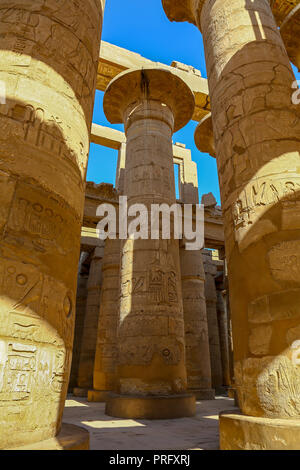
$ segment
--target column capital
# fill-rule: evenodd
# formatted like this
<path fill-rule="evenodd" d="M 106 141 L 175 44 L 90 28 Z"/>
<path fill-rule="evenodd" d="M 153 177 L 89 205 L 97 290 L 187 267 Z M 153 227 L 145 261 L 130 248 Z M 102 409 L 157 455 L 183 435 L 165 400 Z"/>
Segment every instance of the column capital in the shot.
<path fill-rule="evenodd" d="M 209 113 L 200 121 L 195 131 L 194 137 L 195 143 L 197 147 L 200 152 L 209 153 L 212 157 L 216 158 L 214 139 L 213 133 L 212 118 L 211 113 Z"/>
<path fill-rule="evenodd" d="M 113 124 L 124 122 L 124 115 L 126 110 L 129 106 L 144 100 L 150 100 L 157 101 L 168 106 L 171 110 L 174 116 L 174 132 L 178 131 L 188 123 L 193 115 L 195 104 L 195 99 L 193 93 L 187 84 L 176 74 L 168 70 L 161 68 L 140 68 L 136 69 L 131 69 L 120 74 L 110 82 L 105 92 L 103 104 L 105 114 L 108 120 Z"/>
<path fill-rule="evenodd" d="M 201 12 L 203 7 L 206 0 L 162 0 L 162 5 L 165 12 L 170 21 L 182 22 L 187 21 L 199 27 L 201 26 L 198 23 L 197 19 L 200 19 Z"/>

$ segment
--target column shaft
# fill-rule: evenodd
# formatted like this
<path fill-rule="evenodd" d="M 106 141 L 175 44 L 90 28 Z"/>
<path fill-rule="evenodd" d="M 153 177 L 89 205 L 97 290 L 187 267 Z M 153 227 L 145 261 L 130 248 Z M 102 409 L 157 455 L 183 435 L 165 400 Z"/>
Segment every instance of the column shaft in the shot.
<path fill-rule="evenodd" d="M 113 240 L 107 239 L 105 245 L 102 271 L 103 275 L 103 281 L 101 293 L 101 304 L 99 317 L 98 321 L 96 350 L 93 377 L 93 390 L 88 391 L 88 401 L 106 401 L 109 392 L 115 391 L 117 386 L 116 366 L 117 362 L 117 332 L 119 316 L 120 264 L 120 240 Z"/>
<path fill-rule="evenodd" d="M 102 1 L 87 0 L 51 1 L 25 0 L 21 2 L 6 0 L 0 5 L 0 79 L 6 84 L 6 104 L 0 104 L 0 308 L 0 448 L 14 447 L 53 437 L 59 432 L 70 372 L 75 314 L 76 287 L 84 197 L 85 180 L 97 70 L 103 11 Z"/>
<path fill-rule="evenodd" d="M 202 255 L 202 251 L 187 251 L 184 246 L 180 248 L 181 276 L 183 303 L 185 333 L 186 355 L 187 381 L 189 390 L 195 395 L 197 399 L 214 399 L 214 393 L 212 386 L 209 341 L 207 316 L 205 294 L 205 276 Z"/>
<path fill-rule="evenodd" d="M 217 313 L 217 294 L 215 280 L 215 276 L 217 272 L 216 266 L 214 264 L 211 256 L 211 252 L 205 250 L 203 256 L 204 260 L 205 280 L 205 292 L 207 315 L 209 342 L 210 359 L 212 380 L 212 385 L 214 389 L 218 390 L 223 386 L 222 369 L 218 322 Z"/>
<path fill-rule="evenodd" d="M 186 376 L 184 358 L 184 336 L 181 288 L 178 275 L 180 271 L 178 240 L 125 240 L 122 249 L 120 323 L 119 332 L 119 364 L 120 394 L 146 394 L 160 395 L 181 393 L 186 388 Z M 127 114 L 130 118 L 130 124 L 127 131 L 126 171 L 127 175 L 125 193 L 127 194 L 129 207 L 135 203 L 145 204 L 150 210 L 150 203 L 175 203 L 175 190 L 173 172 L 172 134 L 173 116 L 168 107 L 162 108 L 161 104 L 154 101 L 144 101 L 134 110 L 128 110 Z"/>
<path fill-rule="evenodd" d="M 300 412 L 298 401 L 294 394 L 300 383 L 300 370 L 293 360 L 293 342 L 298 338 L 300 315 L 299 305 L 300 293 L 300 277 L 297 270 L 300 228 L 299 218 L 300 210 L 299 196 L 300 178 L 298 173 L 300 142 L 300 110 L 291 103 L 292 85 L 295 79 L 268 1 L 253 2 L 241 0 L 207 1 L 202 10 L 201 22 L 205 46 L 217 158 L 225 223 L 226 253 L 228 265 L 235 362 L 235 376 L 240 407 L 244 413 L 255 416 L 265 416 L 283 418 L 298 417 Z M 241 25 L 242 33 L 236 27 L 237 23 Z"/>
<path fill-rule="evenodd" d="M 223 379 L 222 382 L 223 385 L 230 386 L 231 382 L 230 377 L 229 354 L 228 335 L 228 326 L 226 309 L 222 290 L 217 289 L 217 316 L 219 333 L 220 347 L 221 359 Z"/>
<path fill-rule="evenodd" d="M 156 236 L 151 237 L 151 204 L 164 204 L 168 207 L 176 203 L 173 161 L 172 135 L 175 129 L 181 128 L 190 118 L 194 105 L 194 99 L 189 88 L 174 74 L 158 68 L 140 70 L 135 69 L 119 75 L 109 86 L 104 97 L 104 109 L 110 122 L 124 122 L 127 140 L 126 153 L 126 175 L 124 192 L 128 198 L 129 212 L 136 207 L 139 223 L 132 216 L 129 220 L 129 238 L 122 241 L 121 250 L 120 284 L 120 321 L 118 329 L 118 394 L 107 401 L 106 414 L 119 417 L 152 418 L 175 417 L 192 415 L 195 411 L 195 397 L 186 393 L 187 381 L 186 374 L 183 312 L 180 276 L 179 243 L 174 239 L 173 222 L 169 239 L 162 239 L 162 227 L 158 226 Z M 131 235 L 134 223 L 141 236 Z M 175 98 L 180 92 L 181 100 Z"/>
<path fill-rule="evenodd" d="M 80 355 L 82 339 L 84 328 L 84 320 L 86 312 L 87 289 L 88 275 L 88 268 L 85 263 L 89 256 L 89 252 L 82 252 L 80 257 L 78 273 L 78 277 L 76 299 L 76 310 L 75 327 L 73 345 L 72 363 L 70 377 L 68 392 L 73 393 L 73 389 L 77 386 Z"/>
<path fill-rule="evenodd" d="M 77 385 L 78 390 L 74 390 L 75 395 L 84 393 L 85 396 L 90 388 L 93 386 L 93 378 L 94 364 L 97 340 L 97 332 L 100 309 L 100 303 L 102 280 L 102 269 L 103 247 L 96 247 L 92 255 L 87 286 L 87 291 L 86 308 L 80 354 Z"/>

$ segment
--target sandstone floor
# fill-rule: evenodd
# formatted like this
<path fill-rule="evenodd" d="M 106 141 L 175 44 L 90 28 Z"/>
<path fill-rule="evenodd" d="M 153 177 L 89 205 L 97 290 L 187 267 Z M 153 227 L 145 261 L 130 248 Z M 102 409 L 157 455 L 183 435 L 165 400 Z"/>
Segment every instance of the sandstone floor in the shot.
<path fill-rule="evenodd" d="M 218 397 L 213 401 L 202 401 L 197 403 L 197 413 L 195 417 L 172 420 L 160 420 L 156 421 L 119 419 L 109 417 L 104 414 L 105 404 L 101 403 L 90 403 L 85 399 L 74 397 L 69 394 L 66 404 L 64 415 L 64 422 L 82 426 L 90 432 L 90 450 L 187 450 L 191 449 L 200 450 L 213 450 L 218 449 L 219 438 L 218 427 L 218 414 L 222 411 L 235 409 L 233 400 L 226 397 Z"/>

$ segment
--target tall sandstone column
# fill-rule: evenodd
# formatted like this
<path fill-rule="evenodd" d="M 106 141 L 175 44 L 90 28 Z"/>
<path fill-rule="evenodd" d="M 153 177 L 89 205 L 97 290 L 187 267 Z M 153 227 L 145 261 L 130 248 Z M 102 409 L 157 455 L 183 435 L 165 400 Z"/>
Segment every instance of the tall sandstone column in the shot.
<path fill-rule="evenodd" d="M 205 250 L 203 254 L 205 277 L 205 292 L 207 316 L 209 340 L 210 362 L 211 366 L 212 384 L 213 388 L 219 393 L 223 384 L 222 369 L 221 357 L 220 342 L 217 313 L 217 294 L 215 282 L 215 277 L 217 272 L 217 268 L 212 259 L 211 251 Z"/>
<path fill-rule="evenodd" d="M 205 295 L 205 276 L 202 255 L 202 251 L 189 251 L 183 246 L 180 247 L 181 277 L 183 304 L 186 348 L 186 366 L 187 372 L 188 390 L 195 395 L 197 399 L 206 400 L 214 399 L 215 394 L 212 388 L 212 379 L 210 359 L 208 324 Z"/>
<path fill-rule="evenodd" d="M 268 1 L 232 0 L 211 0 L 175 1 L 163 0 L 170 19 L 193 21 L 203 31 L 217 159 L 225 224 L 226 252 L 228 267 L 234 348 L 236 386 L 242 415 L 222 415 L 220 422 L 221 449 L 298 449 L 300 437 L 300 373 L 299 362 L 300 316 L 300 271 L 299 267 L 300 229 L 300 172 L 300 108 L 292 104 L 293 83 L 295 79 Z"/>
<path fill-rule="evenodd" d="M 85 181 L 101 33 L 104 2 L 100 0 L 73 0 L 56 2 L 52 0 L 1 1 L 0 10 L 0 78 L 6 86 L 6 104 L 0 104 L 0 362 L 0 448 L 17 447 L 53 438 L 59 433 L 70 371 L 75 311 L 77 267 L 79 257 L 81 224 L 83 212 Z"/>
<path fill-rule="evenodd" d="M 102 262 L 104 247 L 98 246 L 94 250 L 91 256 L 91 260 L 87 288 L 86 311 L 85 313 L 82 338 L 81 342 L 79 364 L 78 371 L 77 386 L 72 393 L 76 396 L 87 396 L 89 388 L 91 388 L 93 384 L 93 376 L 95 355 L 97 340 L 97 332 L 100 307 L 100 302 L 102 282 Z"/>
<path fill-rule="evenodd" d="M 88 391 L 88 401 L 101 402 L 107 400 L 109 394 L 116 390 L 117 384 L 116 372 L 117 362 L 117 331 L 119 316 L 120 265 L 120 240 L 107 239 L 105 242 L 104 256 L 102 269 L 103 281 L 101 293 L 101 301 L 100 310 L 96 332 L 97 337 L 95 358 L 93 372 L 93 389 Z"/>
<path fill-rule="evenodd" d="M 111 416 L 149 419 L 170 418 L 193 415 L 195 411 L 195 398 L 186 392 L 185 348 L 182 299 L 180 277 L 179 245 L 176 239 L 164 240 L 160 239 L 134 240 L 132 237 L 122 242 L 121 277 L 120 321 L 118 331 L 118 394 L 108 399 L 106 411 Z M 171 205 L 176 202 L 173 164 L 172 133 L 185 125 L 191 118 L 194 106 L 194 98 L 190 89 L 178 76 L 165 70 L 155 69 L 132 70 L 121 74 L 109 84 L 104 99 L 104 112 L 111 123 L 124 123 L 127 138 L 125 192 L 128 197 L 128 206 L 135 204 L 144 204 L 147 208 L 150 217 L 150 205 L 165 203 Z"/>
<path fill-rule="evenodd" d="M 89 273 L 89 265 L 87 264 L 90 253 L 82 251 L 80 255 L 80 259 L 78 268 L 77 287 L 75 309 L 76 313 L 72 354 L 72 361 L 68 391 L 69 393 L 73 393 L 74 389 L 77 385 L 79 364 L 81 348 L 82 339 L 84 328 L 84 320 L 86 312 L 87 288 Z"/>
<path fill-rule="evenodd" d="M 228 333 L 228 325 L 226 307 L 226 299 L 224 295 L 225 293 L 223 289 L 217 289 L 217 314 L 219 334 L 220 346 L 223 379 L 222 383 L 227 387 L 231 385 L 230 374 L 229 356 Z M 222 287 L 225 285 L 223 283 Z"/>

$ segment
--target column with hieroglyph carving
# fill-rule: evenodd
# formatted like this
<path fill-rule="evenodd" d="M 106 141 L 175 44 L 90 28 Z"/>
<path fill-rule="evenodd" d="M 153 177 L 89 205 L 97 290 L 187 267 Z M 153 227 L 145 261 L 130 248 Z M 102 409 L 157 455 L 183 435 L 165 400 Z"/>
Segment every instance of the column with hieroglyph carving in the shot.
<path fill-rule="evenodd" d="M 164 8 L 171 20 L 187 20 L 197 25 L 203 34 L 211 102 L 213 128 L 224 218 L 234 345 L 235 377 L 239 404 L 243 414 L 221 415 L 220 425 L 221 449 L 297 449 L 300 435 L 300 369 L 298 361 L 300 333 L 300 272 L 299 266 L 300 210 L 300 142 L 300 108 L 292 103 L 294 75 L 268 0 L 195 0 L 177 1 L 163 0 Z"/>
<path fill-rule="evenodd" d="M 112 416 L 136 418 L 149 418 L 154 419 L 192 415 L 195 411 L 195 398 L 186 392 L 185 348 L 178 239 L 162 240 L 158 230 L 157 239 L 140 239 L 128 238 L 122 241 L 120 277 L 120 316 L 118 328 L 118 393 L 111 396 L 107 402 L 106 413 Z M 174 131 L 184 126 L 191 118 L 194 106 L 194 98 L 188 86 L 174 74 L 163 69 L 133 69 L 120 75 L 109 84 L 104 97 L 104 110 L 109 121 L 113 123 L 124 122 L 127 139 L 126 158 L 126 173 L 124 194 L 128 196 L 128 210 L 135 204 L 143 205 L 141 216 L 148 217 L 146 232 L 148 236 L 151 204 L 172 204 L 176 202 L 173 164 L 172 135 Z"/>
<path fill-rule="evenodd" d="M 85 181 L 98 62 L 104 4 L 103 0 L 74 0 L 57 2 L 25 0 L 21 2 L 6 0 L 0 4 L 1 35 L 0 40 L 0 79 L 6 86 L 6 104 L 0 105 L 0 292 L 0 448 L 27 446 L 37 448 L 39 441 L 49 440 L 48 447 L 86 448 L 89 442 L 84 430 L 82 436 L 70 425 L 64 428 L 59 442 L 52 439 L 61 431 L 61 422 L 70 371 L 75 313 L 76 282 L 84 199 Z"/>

